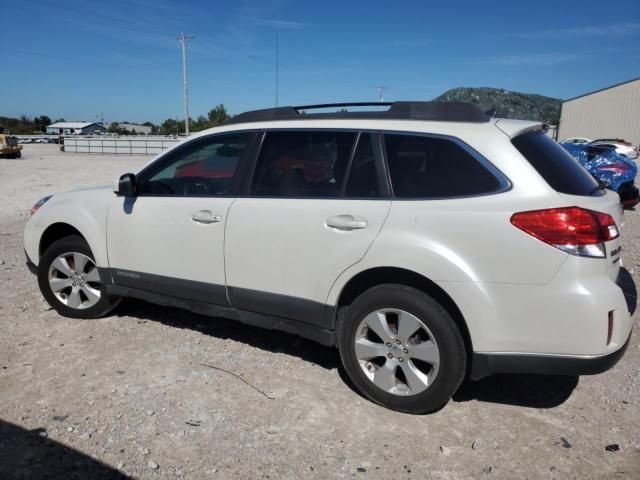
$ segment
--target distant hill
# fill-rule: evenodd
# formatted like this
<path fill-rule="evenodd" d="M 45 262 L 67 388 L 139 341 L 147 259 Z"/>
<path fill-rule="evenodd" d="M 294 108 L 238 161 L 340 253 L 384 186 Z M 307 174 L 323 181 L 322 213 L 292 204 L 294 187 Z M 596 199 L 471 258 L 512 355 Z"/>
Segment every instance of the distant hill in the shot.
<path fill-rule="evenodd" d="M 480 108 L 488 114 L 495 117 L 541 121 L 554 125 L 558 125 L 562 100 L 535 94 L 529 94 L 509 91 L 504 89 L 488 88 L 457 88 L 449 90 L 434 99 L 434 101 L 459 101 L 477 104 Z"/>

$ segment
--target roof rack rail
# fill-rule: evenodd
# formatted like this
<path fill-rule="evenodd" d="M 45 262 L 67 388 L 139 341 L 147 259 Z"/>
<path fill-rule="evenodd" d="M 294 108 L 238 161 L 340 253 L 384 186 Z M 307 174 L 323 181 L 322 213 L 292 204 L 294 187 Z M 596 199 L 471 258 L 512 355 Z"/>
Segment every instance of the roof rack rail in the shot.
<path fill-rule="evenodd" d="M 484 123 L 489 121 L 489 117 L 477 106 L 471 103 L 455 102 L 398 101 L 396 102 L 361 102 L 324 104 L 280 107 L 251 111 L 240 114 L 226 121 L 225 124 L 231 124 L 270 121 L 328 119 L 378 119 L 401 120 L 442 121 L 478 123 Z M 376 111 L 343 111 L 324 113 L 308 113 L 307 110 L 312 110 L 332 108 L 363 107 L 369 106 L 381 107 L 390 107 L 386 110 Z"/>

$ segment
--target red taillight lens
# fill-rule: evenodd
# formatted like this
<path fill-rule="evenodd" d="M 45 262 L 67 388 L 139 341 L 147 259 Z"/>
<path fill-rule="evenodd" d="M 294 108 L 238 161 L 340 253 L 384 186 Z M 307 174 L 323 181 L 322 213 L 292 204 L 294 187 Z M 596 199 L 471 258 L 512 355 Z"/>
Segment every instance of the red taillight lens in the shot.
<path fill-rule="evenodd" d="M 605 257 L 603 242 L 618 238 L 619 233 L 614 220 L 610 215 L 577 207 L 566 207 L 515 213 L 511 218 L 511 223 L 518 228 L 546 243 L 575 255 L 598 257 Z"/>
<path fill-rule="evenodd" d="M 617 175 L 623 175 L 631 170 L 631 166 L 630 166 L 623 162 L 619 162 L 610 165 L 602 166 L 597 168 L 598 171 L 610 171 Z"/>

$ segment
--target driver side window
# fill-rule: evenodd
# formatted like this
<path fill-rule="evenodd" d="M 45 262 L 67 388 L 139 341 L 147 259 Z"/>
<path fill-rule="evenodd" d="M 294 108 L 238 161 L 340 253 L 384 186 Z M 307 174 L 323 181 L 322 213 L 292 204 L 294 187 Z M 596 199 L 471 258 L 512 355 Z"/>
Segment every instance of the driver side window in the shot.
<path fill-rule="evenodd" d="M 196 197 L 226 195 L 230 194 L 232 185 L 237 172 L 238 165 L 249 142 L 249 134 L 244 133 L 217 136 L 203 141 L 196 141 L 191 148 L 187 147 L 170 156 L 166 161 L 160 160 L 156 169 L 152 164 L 148 174 L 145 173 L 139 187 L 139 194 L 149 196 L 191 196 Z"/>

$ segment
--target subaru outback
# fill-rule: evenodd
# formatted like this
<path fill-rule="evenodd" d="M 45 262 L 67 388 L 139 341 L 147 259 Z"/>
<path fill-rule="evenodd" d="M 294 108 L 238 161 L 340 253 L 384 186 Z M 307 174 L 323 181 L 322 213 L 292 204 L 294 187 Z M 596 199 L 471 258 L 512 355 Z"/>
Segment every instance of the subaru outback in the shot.
<path fill-rule="evenodd" d="M 566 152 L 547 136 L 542 123 L 489 118 L 473 105 L 453 103 L 397 102 L 366 110 L 319 111 L 320 107 L 368 107 L 368 103 L 273 108 L 240 114 L 223 125 L 192 136 L 159 155 L 139 172 L 123 174 L 112 186 L 56 194 L 38 201 L 24 231 L 25 250 L 46 301 L 63 316 L 88 319 L 107 315 L 126 296 L 298 335 L 337 348 L 348 377 L 365 397 L 388 408 L 415 414 L 434 411 L 445 405 L 465 378 L 477 379 L 498 372 L 580 375 L 602 372 L 616 363 L 627 346 L 633 324 L 618 280 L 623 213 L 617 193 L 605 190 Z"/>

